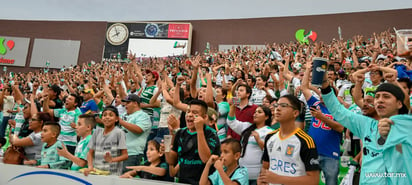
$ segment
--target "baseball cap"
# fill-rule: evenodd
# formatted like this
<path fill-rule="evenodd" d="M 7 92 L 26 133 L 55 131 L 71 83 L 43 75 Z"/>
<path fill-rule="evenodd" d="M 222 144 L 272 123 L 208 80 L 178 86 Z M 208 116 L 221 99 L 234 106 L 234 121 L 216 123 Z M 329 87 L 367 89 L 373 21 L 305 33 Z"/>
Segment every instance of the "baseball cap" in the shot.
<path fill-rule="evenodd" d="M 132 101 L 140 103 L 141 101 L 139 97 L 140 96 L 138 96 L 135 94 L 132 94 L 128 95 L 124 100 L 123 98 L 122 102 L 132 102 Z"/>
<path fill-rule="evenodd" d="M 399 109 L 399 114 L 408 114 L 409 111 L 407 107 L 404 103 L 403 101 L 404 101 L 405 96 L 402 90 L 399 86 L 389 83 L 384 83 L 380 85 L 379 86 L 376 90 L 375 93 L 382 91 L 388 92 L 395 96 L 397 100 L 401 101 L 403 106 L 401 107 L 403 108 Z"/>
<path fill-rule="evenodd" d="M 158 72 L 149 70 L 147 68 L 146 73 L 152 73 L 156 81 L 159 79 L 159 75 Z"/>

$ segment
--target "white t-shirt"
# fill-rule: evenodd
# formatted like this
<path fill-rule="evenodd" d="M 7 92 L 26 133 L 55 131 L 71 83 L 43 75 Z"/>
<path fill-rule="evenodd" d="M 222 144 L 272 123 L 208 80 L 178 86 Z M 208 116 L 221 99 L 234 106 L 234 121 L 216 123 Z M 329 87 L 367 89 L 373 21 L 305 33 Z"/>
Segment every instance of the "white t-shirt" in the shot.
<path fill-rule="evenodd" d="M 313 139 L 302 130 L 300 128 L 296 128 L 296 130 L 292 134 L 285 138 L 281 139 L 280 136 L 280 129 L 277 130 L 268 134 L 268 138 L 266 138 L 262 160 L 263 161 L 269 162 L 269 170 L 272 172 L 282 176 L 289 176 L 293 177 L 302 176 L 306 175 L 306 171 L 312 171 L 320 169 L 319 164 L 318 155 Z"/>
<path fill-rule="evenodd" d="M 258 178 L 261 168 L 261 157 L 263 153 L 254 137 L 255 136 L 250 136 L 249 139 L 248 143 L 244 156 L 240 158 L 239 163 L 242 166 L 247 167 L 249 174 L 249 179 L 253 180 Z M 248 127 L 252 125 L 251 123 L 247 122 L 242 122 L 232 118 L 228 117 L 227 122 L 228 126 L 234 131 L 238 134 L 241 135 L 243 131 L 247 129 Z M 274 130 L 269 126 L 265 126 L 254 130 L 259 133 L 260 140 L 264 140 L 267 134 Z"/>
<path fill-rule="evenodd" d="M 340 98 L 341 96 L 344 101 L 345 102 L 350 105 L 352 104 L 352 97 L 350 93 L 350 89 L 352 85 L 351 83 L 345 83 L 345 85 L 344 83 L 340 89 L 339 90 L 338 95 Z"/>
<path fill-rule="evenodd" d="M 13 109 L 15 103 L 14 98 L 13 96 L 6 96 L 4 97 L 3 106 L 3 115 L 4 117 L 8 116 L 7 117 L 12 115 L 12 114 L 7 112 L 7 110 L 13 110 Z"/>

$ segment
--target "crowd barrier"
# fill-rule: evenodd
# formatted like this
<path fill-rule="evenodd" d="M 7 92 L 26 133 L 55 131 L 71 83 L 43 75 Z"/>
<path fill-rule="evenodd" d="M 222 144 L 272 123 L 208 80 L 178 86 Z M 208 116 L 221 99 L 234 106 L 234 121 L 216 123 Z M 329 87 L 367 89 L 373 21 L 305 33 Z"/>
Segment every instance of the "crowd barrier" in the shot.
<path fill-rule="evenodd" d="M 12 165 L 0 163 L 0 185 L 47 185 L 51 184 L 78 185 L 128 185 L 135 184 L 156 185 L 175 184 L 179 183 L 166 182 L 162 181 L 156 181 L 144 179 L 124 179 L 117 176 L 107 176 L 93 175 L 85 176 L 81 173 L 73 171 L 67 170 L 59 170 L 45 169 L 26 166 L 20 165 Z"/>

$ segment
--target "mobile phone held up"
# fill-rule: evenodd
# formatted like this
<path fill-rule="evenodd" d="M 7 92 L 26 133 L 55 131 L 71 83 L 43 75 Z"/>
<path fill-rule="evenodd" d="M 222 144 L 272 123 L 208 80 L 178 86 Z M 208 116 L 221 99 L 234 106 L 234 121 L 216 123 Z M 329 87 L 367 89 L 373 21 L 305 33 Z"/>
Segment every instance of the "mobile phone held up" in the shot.
<path fill-rule="evenodd" d="M 239 106 L 240 104 L 240 98 L 236 97 L 233 97 L 232 99 L 233 103 L 235 106 Z"/>

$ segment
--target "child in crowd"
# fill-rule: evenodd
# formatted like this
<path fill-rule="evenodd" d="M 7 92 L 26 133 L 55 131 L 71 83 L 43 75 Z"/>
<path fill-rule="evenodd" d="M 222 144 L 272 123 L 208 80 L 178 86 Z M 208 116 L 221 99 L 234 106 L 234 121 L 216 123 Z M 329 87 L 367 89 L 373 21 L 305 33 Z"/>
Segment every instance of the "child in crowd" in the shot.
<path fill-rule="evenodd" d="M 63 146 L 62 142 L 57 140 L 58 137 L 60 133 L 61 128 L 59 124 L 55 122 L 45 122 L 41 133 L 41 141 L 44 142 L 43 149 L 42 147 L 41 154 L 41 159 L 36 161 L 34 160 L 31 161 L 32 164 L 37 164 L 39 168 L 63 169 L 67 169 L 70 165 L 70 161 L 64 157 L 59 156 L 56 151 L 57 151 L 57 148 L 62 148 Z M 29 165 L 30 162 L 25 163 Z"/>
<path fill-rule="evenodd" d="M 0 138 L 0 156 L 3 157 L 4 153 L 3 149 L 2 148 L 6 143 L 6 141 L 7 143 L 6 138 L 2 138 L 4 137 Z"/>
<path fill-rule="evenodd" d="M 147 160 L 148 160 L 144 165 L 140 166 L 128 166 L 127 169 L 132 169 L 132 170 L 125 173 L 120 177 L 124 178 L 132 178 L 138 175 L 140 178 L 156 180 L 170 181 L 171 179 L 168 172 L 168 166 L 166 162 L 165 163 L 164 153 L 160 151 L 160 144 L 162 139 L 158 137 L 157 137 L 152 140 L 151 140 L 147 143 L 148 147 L 148 149 L 146 153 Z"/>
<path fill-rule="evenodd" d="M 241 153 L 241 147 L 240 142 L 232 138 L 228 138 L 221 143 L 221 156 L 213 155 L 210 157 L 203 171 L 199 184 L 202 185 L 211 185 L 209 184 L 218 185 L 236 184 L 241 185 L 249 185 L 248 173 L 247 168 L 239 166 L 239 161 Z M 208 176 L 210 168 L 214 164 L 216 171 L 212 175 Z"/>
<path fill-rule="evenodd" d="M 76 127 L 76 131 L 77 135 L 81 138 L 77 146 L 75 151 L 75 155 L 72 155 L 64 146 L 62 149 L 58 149 L 58 155 L 62 156 L 68 159 L 73 162 L 70 169 L 76 171 L 82 168 L 87 167 L 87 155 L 89 150 L 88 145 L 89 142 L 92 136 L 92 131 L 96 124 L 96 122 L 93 114 L 84 114 L 79 116 L 78 122 Z"/>
<path fill-rule="evenodd" d="M 91 172 L 95 171 L 96 169 L 110 172 L 111 175 L 121 175 L 123 163 L 128 157 L 126 145 L 126 139 L 125 134 L 123 130 L 115 126 L 119 119 L 119 114 L 117 109 L 112 106 L 107 106 L 102 113 L 102 120 L 104 125 L 104 129 L 98 127 L 94 132 L 90 140 L 88 145 L 89 151 L 87 156 L 88 168 L 83 171 L 86 176 Z"/>

